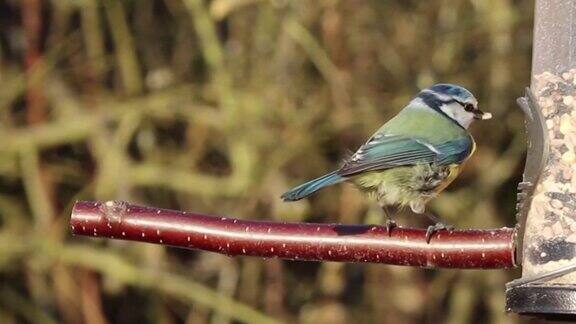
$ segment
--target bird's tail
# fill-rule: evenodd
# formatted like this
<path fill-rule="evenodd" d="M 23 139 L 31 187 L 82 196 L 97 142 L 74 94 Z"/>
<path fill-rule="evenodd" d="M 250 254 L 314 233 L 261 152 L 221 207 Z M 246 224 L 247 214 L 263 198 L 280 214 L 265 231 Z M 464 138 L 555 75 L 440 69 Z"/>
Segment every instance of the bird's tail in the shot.
<path fill-rule="evenodd" d="M 334 184 L 339 183 L 345 180 L 345 178 L 341 176 L 334 171 L 325 175 L 300 185 L 284 193 L 281 197 L 284 201 L 296 201 L 306 197 L 319 190 L 327 186 Z"/>

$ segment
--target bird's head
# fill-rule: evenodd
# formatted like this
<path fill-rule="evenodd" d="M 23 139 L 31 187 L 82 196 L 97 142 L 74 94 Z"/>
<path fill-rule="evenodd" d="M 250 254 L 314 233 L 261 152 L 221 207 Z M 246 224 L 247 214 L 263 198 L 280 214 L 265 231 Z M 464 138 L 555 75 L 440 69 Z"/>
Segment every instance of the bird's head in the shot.
<path fill-rule="evenodd" d="M 414 100 L 420 101 L 426 106 L 454 121 L 464 128 L 468 128 L 472 121 L 477 120 L 485 120 L 490 119 L 492 115 L 478 109 L 478 104 L 477 100 L 472 93 L 463 87 L 451 84 L 437 84 L 421 91 Z"/>

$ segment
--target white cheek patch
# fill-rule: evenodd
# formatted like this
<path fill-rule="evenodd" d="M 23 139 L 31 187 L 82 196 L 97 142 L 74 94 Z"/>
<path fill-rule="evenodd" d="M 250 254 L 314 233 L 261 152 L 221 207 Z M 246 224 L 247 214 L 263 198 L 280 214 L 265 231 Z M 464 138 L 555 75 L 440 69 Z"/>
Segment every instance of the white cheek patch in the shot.
<path fill-rule="evenodd" d="M 464 128 L 468 128 L 474 119 L 474 113 L 465 111 L 461 105 L 457 103 L 451 103 L 449 104 L 443 104 L 440 108 L 445 114 L 457 122 Z"/>

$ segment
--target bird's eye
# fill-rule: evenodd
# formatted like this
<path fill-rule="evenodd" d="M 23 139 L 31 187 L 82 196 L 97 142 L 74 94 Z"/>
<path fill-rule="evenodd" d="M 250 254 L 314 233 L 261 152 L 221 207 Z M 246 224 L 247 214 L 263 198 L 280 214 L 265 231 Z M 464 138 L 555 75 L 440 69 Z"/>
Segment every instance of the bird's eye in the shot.
<path fill-rule="evenodd" d="M 470 112 L 474 111 L 474 107 L 473 105 L 468 103 L 469 104 L 465 104 L 464 107 L 465 111 Z"/>

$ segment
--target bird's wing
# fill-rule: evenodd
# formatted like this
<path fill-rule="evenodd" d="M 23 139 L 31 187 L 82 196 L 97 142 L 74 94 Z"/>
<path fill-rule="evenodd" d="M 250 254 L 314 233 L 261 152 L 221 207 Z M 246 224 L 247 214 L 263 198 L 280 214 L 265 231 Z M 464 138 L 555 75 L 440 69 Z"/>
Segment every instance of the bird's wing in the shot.
<path fill-rule="evenodd" d="M 439 165 L 445 165 L 462 162 L 471 154 L 474 146 L 473 141 L 470 136 L 437 144 L 432 144 L 422 139 L 412 138 L 399 135 L 394 135 L 376 134 L 366 143 L 348 160 L 344 164 L 338 171 L 338 175 L 349 176 L 363 172 L 388 169 L 396 167 L 427 163 L 435 163 Z"/>

